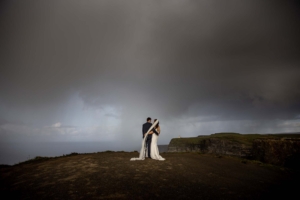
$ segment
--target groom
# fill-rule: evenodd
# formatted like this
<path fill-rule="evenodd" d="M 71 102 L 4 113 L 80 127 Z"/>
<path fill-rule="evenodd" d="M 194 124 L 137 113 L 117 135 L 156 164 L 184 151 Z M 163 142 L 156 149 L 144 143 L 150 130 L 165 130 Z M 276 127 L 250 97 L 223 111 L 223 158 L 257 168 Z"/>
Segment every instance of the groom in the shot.
<path fill-rule="evenodd" d="M 148 158 L 151 158 L 150 154 L 151 150 L 150 148 L 151 148 L 152 135 L 153 133 L 154 132 L 154 133 L 158 135 L 157 131 L 153 128 L 152 131 L 154 131 L 152 132 L 149 132 L 149 133 L 146 140 L 146 146 L 148 150 Z M 151 119 L 149 116 L 147 119 L 147 122 L 143 124 L 142 132 L 143 134 L 143 139 L 145 135 L 152 125 L 151 120 Z"/>

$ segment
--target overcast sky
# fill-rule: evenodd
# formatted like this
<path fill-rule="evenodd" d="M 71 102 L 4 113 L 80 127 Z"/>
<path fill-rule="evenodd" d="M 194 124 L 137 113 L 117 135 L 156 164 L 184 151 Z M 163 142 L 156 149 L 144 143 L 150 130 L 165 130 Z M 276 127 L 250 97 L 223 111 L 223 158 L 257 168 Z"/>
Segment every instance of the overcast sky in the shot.
<path fill-rule="evenodd" d="M 188 137 L 219 132 L 257 133 L 300 132 L 300 52 L 299 5 L 298 1 L 225 0 L 193 0 L 154 0 L 150 1 L 130 0 L 123 1 L 77 0 L 21 1 L 1 1 L 0 16 L 0 142 L 51 141 L 102 141 L 113 142 L 117 145 L 139 145 L 142 137 L 142 125 L 148 117 L 159 119 L 162 132 L 158 144 L 168 144 L 173 137 Z"/>

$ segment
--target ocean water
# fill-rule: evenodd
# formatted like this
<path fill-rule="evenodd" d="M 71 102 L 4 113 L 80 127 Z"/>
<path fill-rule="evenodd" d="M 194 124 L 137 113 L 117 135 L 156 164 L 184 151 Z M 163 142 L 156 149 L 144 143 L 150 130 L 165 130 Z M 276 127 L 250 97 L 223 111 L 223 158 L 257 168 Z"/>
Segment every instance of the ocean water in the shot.
<path fill-rule="evenodd" d="M 135 151 L 140 151 L 140 145 L 131 146 L 126 144 L 121 146 L 114 143 L 104 142 L 39 142 L 41 143 L 0 143 L 0 164 L 13 165 L 27 160 L 32 159 L 38 156 L 48 157 L 61 156 L 64 154 L 69 154 L 74 152 L 79 153 L 92 153 L 106 151 L 108 150 L 113 151 L 124 151 L 128 152 Z M 167 152 L 167 145 L 158 145 L 159 151 L 162 152 Z"/>

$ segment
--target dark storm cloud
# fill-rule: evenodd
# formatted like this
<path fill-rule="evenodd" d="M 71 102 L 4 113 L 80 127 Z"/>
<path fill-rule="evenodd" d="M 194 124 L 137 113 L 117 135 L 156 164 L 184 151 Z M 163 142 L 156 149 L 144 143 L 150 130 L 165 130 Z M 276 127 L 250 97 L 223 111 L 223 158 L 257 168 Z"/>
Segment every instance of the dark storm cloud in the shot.
<path fill-rule="evenodd" d="M 0 118 L 0 125 L 3 125 L 8 123 L 7 120 L 3 119 Z"/>
<path fill-rule="evenodd" d="M 0 41 L 1 45 L 0 104 L 19 110 L 34 109 L 45 116 L 58 112 L 76 91 L 88 106 L 97 107 L 105 105 L 122 106 L 123 110 L 122 119 L 127 120 L 133 116 L 157 116 L 161 118 L 170 119 L 184 114 L 190 116 L 206 115 L 208 121 L 221 120 L 256 119 L 260 118 L 271 119 L 293 119 L 300 113 L 299 45 L 299 18 L 295 2 L 261 1 L 117 1 L 16 1 L 7 4 L 1 12 L 0 24 L 2 28 Z M 134 126 L 133 121 L 126 126 Z"/>

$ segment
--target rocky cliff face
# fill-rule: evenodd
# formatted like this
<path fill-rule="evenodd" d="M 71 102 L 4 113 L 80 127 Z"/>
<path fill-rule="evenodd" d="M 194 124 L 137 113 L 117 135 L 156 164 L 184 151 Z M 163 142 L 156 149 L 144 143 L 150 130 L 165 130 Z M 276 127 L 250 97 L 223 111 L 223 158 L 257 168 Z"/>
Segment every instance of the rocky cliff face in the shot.
<path fill-rule="evenodd" d="M 209 139 L 204 139 L 199 142 L 199 144 L 192 144 L 174 145 L 170 144 L 168 148 L 168 152 L 193 152 L 210 153 L 228 155 L 230 155 L 242 157 L 250 157 L 251 155 L 251 147 L 245 145 L 237 142 L 216 138 L 207 138 Z"/>
<path fill-rule="evenodd" d="M 300 139 L 293 138 L 282 138 L 280 139 L 255 139 L 253 142 L 253 146 L 252 151 L 253 155 L 253 159 L 259 160 L 263 162 L 272 164 L 277 165 L 291 167 L 300 167 Z"/>
<path fill-rule="evenodd" d="M 300 168 L 300 138 L 273 137 L 274 135 L 251 138 L 251 140 L 243 140 L 241 135 L 230 135 L 230 137 L 218 137 L 214 136 L 208 137 L 210 136 L 184 139 L 172 139 L 168 147 L 168 152 L 196 152 L 214 154 L 229 155 L 258 160 L 267 163 L 281 166 L 292 167 L 296 167 Z M 240 137 L 239 141 L 237 137 Z"/>

